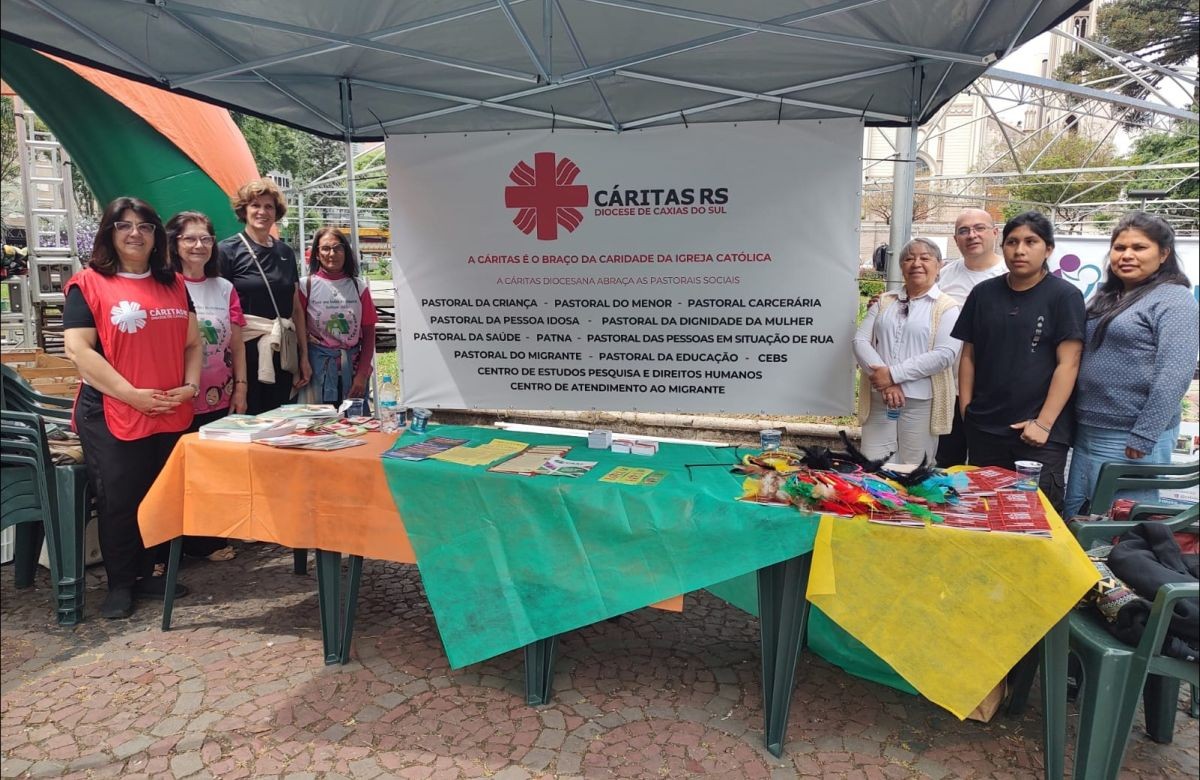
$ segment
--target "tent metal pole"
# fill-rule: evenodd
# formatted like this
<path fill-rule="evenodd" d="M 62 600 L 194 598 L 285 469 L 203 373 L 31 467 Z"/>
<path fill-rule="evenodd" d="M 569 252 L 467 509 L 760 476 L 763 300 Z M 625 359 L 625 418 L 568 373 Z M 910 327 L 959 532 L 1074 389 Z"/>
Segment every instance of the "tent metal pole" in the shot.
<path fill-rule="evenodd" d="M 356 252 L 360 251 L 359 238 L 356 189 L 353 145 L 352 138 L 353 126 L 352 109 L 351 105 L 352 99 L 350 80 L 343 78 L 340 83 L 340 90 L 341 114 L 344 131 L 346 163 L 346 187 L 349 209 L 350 241 Z"/>
<path fill-rule="evenodd" d="M 297 191 L 297 203 L 298 241 L 300 254 L 303 258 L 306 243 L 305 224 L 305 194 L 303 190 Z M 305 273 L 307 273 L 307 262 L 302 261 Z"/>
<path fill-rule="evenodd" d="M 887 290 L 899 289 L 902 284 L 899 252 L 911 237 L 918 137 L 916 122 L 911 126 L 898 129 L 896 143 L 897 156 L 894 164 L 893 179 L 893 196 L 887 269 Z"/>

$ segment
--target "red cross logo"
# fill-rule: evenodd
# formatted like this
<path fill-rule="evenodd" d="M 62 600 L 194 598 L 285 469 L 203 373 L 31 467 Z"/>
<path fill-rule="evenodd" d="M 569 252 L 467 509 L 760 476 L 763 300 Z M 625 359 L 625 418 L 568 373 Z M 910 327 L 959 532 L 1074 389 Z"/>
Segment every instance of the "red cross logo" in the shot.
<path fill-rule="evenodd" d="M 505 207 L 520 209 L 512 223 L 527 236 L 536 228 L 538 240 L 557 240 L 559 225 L 572 233 L 582 221 L 583 215 L 579 208 L 589 205 L 588 186 L 572 184 L 581 170 L 570 158 L 562 157 L 556 164 L 554 152 L 536 152 L 532 168 L 523 160 L 511 170 L 509 177 L 516 186 L 505 186 Z"/>

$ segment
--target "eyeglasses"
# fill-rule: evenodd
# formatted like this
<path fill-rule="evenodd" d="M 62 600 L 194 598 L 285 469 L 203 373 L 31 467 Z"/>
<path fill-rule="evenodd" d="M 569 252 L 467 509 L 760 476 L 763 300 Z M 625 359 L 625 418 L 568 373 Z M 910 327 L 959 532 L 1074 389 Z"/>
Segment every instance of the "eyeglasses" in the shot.
<path fill-rule="evenodd" d="M 965 226 L 955 230 L 955 235 L 961 237 L 966 237 L 972 234 L 983 234 L 990 230 L 994 230 L 994 226 L 984 225 L 983 223 L 971 226 Z"/>
<path fill-rule="evenodd" d="M 336 245 L 326 246 L 319 246 L 318 250 L 320 254 L 344 254 L 345 248 L 341 243 Z"/>
<path fill-rule="evenodd" d="M 142 222 L 136 223 L 123 220 L 113 221 L 113 228 L 115 232 L 126 233 L 136 230 L 140 234 L 144 236 L 152 236 L 156 231 L 157 227 L 154 223 L 146 222 Z"/>
<path fill-rule="evenodd" d="M 179 242 L 186 246 L 193 246 L 200 245 L 206 247 L 211 247 L 214 243 L 214 238 L 209 235 L 190 235 L 179 237 Z"/>

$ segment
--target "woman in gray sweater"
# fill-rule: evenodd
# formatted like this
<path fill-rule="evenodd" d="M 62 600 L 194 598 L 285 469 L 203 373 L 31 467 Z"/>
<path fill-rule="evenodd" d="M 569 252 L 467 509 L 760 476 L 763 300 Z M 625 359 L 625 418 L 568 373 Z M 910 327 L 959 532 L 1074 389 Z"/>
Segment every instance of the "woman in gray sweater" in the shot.
<path fill-rule="evenodd" d="M 1066 518 L 1078 512 L 1093 492 L 1100 467 L 1106 461 L 1169 463 L 1180 420 L 1181 401 L 1196 369 L 1199 343 L 1197 302 L 1176 253 L 1174 231 L 1163 218 L 1133 211 L 1122 218 L 1112 233 L 1107 276 L 1088 306 L 1087 337 L 1076 388 L 1076 429 L 1065 506 Z M 1151 502 L 1157 498 L 1156 491 L 1146 491 L 1121 495 Z M 1092 512 L 1106 513 L 1110 507 L 1089 507 Z"/>

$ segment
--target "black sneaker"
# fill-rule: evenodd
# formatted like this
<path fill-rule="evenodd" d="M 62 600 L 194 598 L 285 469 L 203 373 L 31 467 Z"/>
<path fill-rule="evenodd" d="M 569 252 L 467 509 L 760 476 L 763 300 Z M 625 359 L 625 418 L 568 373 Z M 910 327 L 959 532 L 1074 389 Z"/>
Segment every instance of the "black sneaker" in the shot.
<path fill-rule="evenodd" d="M 132 588 L 127 587 L 119 587 L 109 591 L 101 607 L 101 616 L 108 619 L 127 619 L 132 615 L 134 608 Z"/>
<path fill-rule="evenodd" d="M 165 577 L 147 577 L 138 580 L 134 590 L 135 595 L 140 598 L 164 599 L 166 590 Z M 177 583 L 175 587 L 175 598 L 186 596 L 190 590 L 182 584 Z"/>

